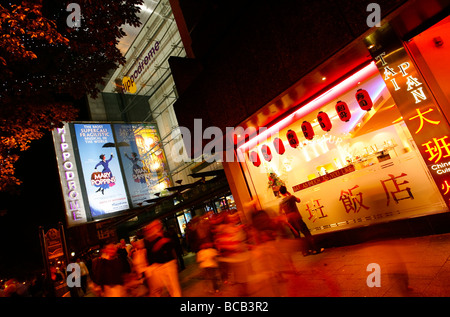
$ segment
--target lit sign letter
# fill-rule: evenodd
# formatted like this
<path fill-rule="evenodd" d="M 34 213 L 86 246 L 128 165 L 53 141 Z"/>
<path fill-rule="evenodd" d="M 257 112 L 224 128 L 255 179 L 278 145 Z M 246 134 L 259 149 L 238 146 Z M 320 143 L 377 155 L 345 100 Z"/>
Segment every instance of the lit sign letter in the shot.
<path fill-rule="evenodd" d="M 415 102 L 416 104 L 421 102 L 422 101 L 428 99 L 423 91 L 423 87 L 421 87 L 417 89 L 412 91 L 411 92 L 415 99 Z"/>

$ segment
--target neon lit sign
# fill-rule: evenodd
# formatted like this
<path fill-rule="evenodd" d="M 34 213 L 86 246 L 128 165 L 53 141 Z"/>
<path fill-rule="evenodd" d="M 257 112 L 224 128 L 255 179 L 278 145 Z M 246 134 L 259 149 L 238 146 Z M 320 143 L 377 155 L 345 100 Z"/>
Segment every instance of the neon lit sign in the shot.
<path fill-rule="evenodd" d="M 377 64 L 378 69 L 382 76 L 408 128 L 412 133 L 414 141 L 419 145 L 419 150 L 426 164 L 446 203 L 450 208 L 450 189 L 448 185 L 450 180 L 447 176 L 450 169 L 445 168 L 449 162 L 442 162 L 443 159 L 450 157 L 450 128 L 438 105 L 434 103 L 431 93 L 421 75 L 410 58 L 403 45 L 403 44 L 387 23 L 383 28 L 376 31 L 365 39 L 366 44 Z M 412 194 L 408 192 L 408 198 L 413 198 Z"/>
<path fill-rule="evenodd" d="M 441 122 L 439 121 L 434 121 L 426 118 L 424 115 L 430 112 L 434 111 L 434 109 L 433 108 L 429 108 L 428 110 L 422 113 L 421 113 L 420 109 L 416 109 L 418 115 L 413 117 L 410 117 L 409 120 L 412 120 L 418 118 L 420 119 L 420 124 L 418 128 L 415 132 L 415 134 L 416 134 L 422 130 L 424 123 L 424 121 L 434 125 L 437 125 Z"/>
<path fill-rule="evenodd" d="M 152 60 L 155 58 L 160 47 L 160 42 L 156 41 L 150 49 L 138 63 L 136 68 L 131 71 L 131 76 L 124 76 L 122 80 L 123 88 L 123 93 L 128 92 L 133 94 L 137 91 L 136 82 L 138 77 L 145 72 L 148 66 L 151 65 Z"/>
<path fill-rule="evenodd" d="M 74 154 L 71 136 L 68 124 L 64 124 L 63 128 L 58 128 L 53 131 L 54 144 L 56 153 L 62 188 L 66 211 L 66 218 L 69 226 L 71 226 L 86 223 L 87 219 L 86 212 L 83 200 L 78 172 Z"/>

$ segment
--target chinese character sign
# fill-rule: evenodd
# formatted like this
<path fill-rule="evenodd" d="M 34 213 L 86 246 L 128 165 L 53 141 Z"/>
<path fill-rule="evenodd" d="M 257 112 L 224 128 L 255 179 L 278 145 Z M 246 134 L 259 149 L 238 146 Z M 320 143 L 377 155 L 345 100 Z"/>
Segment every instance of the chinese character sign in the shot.
<path fill-rule="evenodd" d="M 370 224 L 408 218 L 444 211 L 448 208 L 442 198 L 441 194 L 431 178 L 427 176 L 426 170 L 418 167 L 422 158 L 414 152 L 408 152 L 399 157 L 393 158 L 387 163 L 376 164 L 368 168 L 358 170 L 319 182 L 297 187 L 297 191 L 293 191 L 295 196 L 301 199 L 298 209 L 303 219 L 313 234 L 361 226 L 366 226 Z M 443 183 L 443 188 L 439 188 L 450 195 L 450 181 Z M 441 166 L 441 170 L 446 168 L 450 170 L 450 165 L 447 167 Z"/>
<path fill-rule="evenodd" d="M 360 186 L 356 185 L 355 186 L 349 189 L 345 190 L 341 190 L 341 193 L 339 199 L 343 204 L 346 213 L 352 212 L 357 213 L 362 209 L 360 208 L 369 209 L 369 207 L 363 204 L 363 193 L 361 192 L 357 193 L 351 192 L 355 190 Z"/>
<path fill-rule="evenodd" d="M 450 194 L 447 185 L 450 181 L 450 170 L 440 166 L 450 164 L 450 127 L 440 108 L 435 102 L 430 90 L 403 45 L 389 25 L 387 24 L 368 37 L 365 41 L 390 92 L 414 140 L 418 147 L 422 157 L 429 170 L 447 205 L 450 206 Z M 392 177 L 383 181 L 383 187 L 389 183 L 398 186 L 405 183 L 398 182 L 398 177 Z M 392 199 L 397 200 L 396 194 L 402 192 L 407 194 L 407 198 L 413 198 L 406 186 L 404 190 L 397 189 L 392 194 Z"/>

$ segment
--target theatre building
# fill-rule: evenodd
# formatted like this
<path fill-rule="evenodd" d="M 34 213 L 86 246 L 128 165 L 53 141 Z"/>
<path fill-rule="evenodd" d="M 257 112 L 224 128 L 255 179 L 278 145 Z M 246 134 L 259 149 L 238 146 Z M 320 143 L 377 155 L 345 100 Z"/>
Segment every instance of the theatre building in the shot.
<path fill-rule="evenodd" d="M 242 220 L 251 222 L 251 212 L 247 203 L 256 198 L 259 206 L 272 215 L 277 215 L 280 201 L 279 187 L 285 185 L 290 193 L 300 198 L 299 210 L 311 233 L 320 237 L 325 245 L 356 242 L 380 236 L 415 235 L 448 232 L 450 225 L 450 22 L 448 1 L 378 1 L 375 7 L 369 1 L 259 1 L 256 5 L 249 1 L 239 2 L 238 6 L 222 2 L 214 5 L 180 0 L 172 0 L 171 4 L 188 57 L 169 59 L 179 97 L 173 105 L 180 125 L 193 129 L 195 119 L 203 119 L 203 125 L 220 127 L 225 136 L 222 143 L 235 145 L 224 149 L 233 152 L 234 160 L 222 163 Z M 194 147 L 194 153 L 202 150 Z"/>
<path fill-rule="evenodd" d="M 145 0 L 140 6 L 139 18 L 142 23 L 140 27 L 123 26 L 126 36 L 121 39 L 118 46 L 127 61 L 110 73 L 96 98 L 89 98 L 89 121 L 65 123 L 64 127 L 53 131 L 55 149 L 65 207 L 68 243 L 78 253 L 87 248 L 115 238 L 129 238 L 150 222 L 157 218 L 162 219 L 166 227 L 174 227 L 180 236 L 184 235 L 185 224 L 192 218 L 211 211 L 217 213 L 234 208 L 234 202 L 221 163 L 178 159 L 175 149 L 184 143 L 176 132 L 178 124 L 173 107 L 177 94 L 168 61 L 169 57 L 185 57 L 186 53 L 168 0 Z"/>

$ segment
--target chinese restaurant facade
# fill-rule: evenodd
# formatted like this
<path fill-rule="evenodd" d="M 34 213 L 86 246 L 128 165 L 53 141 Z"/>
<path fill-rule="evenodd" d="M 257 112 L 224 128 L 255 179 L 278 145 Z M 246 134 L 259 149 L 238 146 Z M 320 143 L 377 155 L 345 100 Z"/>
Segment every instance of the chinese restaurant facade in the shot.
<path fill-rule="evenodd" d="M 385 24 L 363 39 L 372 59 L 321 92 L 289 114 L 279 118 L 263 132 L 238 146 L 237 153 L 245 161 L 244 176 L 250 185 L 252 196 L 257 196 L 262 208 L 274 215 L 278 212 L 280 200 L 279 187 L 284 184 L 289 192 L 302 199 L 298 209 L 312 233 L 316 234 L 447 212 L 450 202 L 450 127 L 443 109 L 448 108 L 450 92 L 449 86 L 449 73 L 444 70 L 450 62 L 450 49 L 444 45 L 450 40 L 450 17 L 446 17 L 424 31 L 405 41 L 400 39 L 389 22 Z"/>
<path fill-rule="evenodd" d="M 223 162 L 232 193 L 243 219 L 251 221 L 250 210 L 245 207 L 254 198 L 261 208 L 277 216 L 281 199 L 280 186 L 285 185 L 290 193 L 300 198 L 299 211 L 313 235 L 343 232 L 352 229 L 362 232 L 376 228 L 380 232 L 384 230 L 412 231 L 436 233 L 449 224 L 450 188 L 450 29 L 449 5 L 435 0 L 421 17 L 418 12 L 424 8 L 425 1 L 407 1 L 385 16 L 379 26 L 368 29 L 274 98 L 234 126 L 244 128 L 246 133 L 235 133 L 226 137 L 235 139 L 235 162 Z"/>

